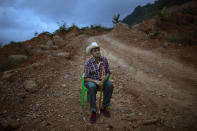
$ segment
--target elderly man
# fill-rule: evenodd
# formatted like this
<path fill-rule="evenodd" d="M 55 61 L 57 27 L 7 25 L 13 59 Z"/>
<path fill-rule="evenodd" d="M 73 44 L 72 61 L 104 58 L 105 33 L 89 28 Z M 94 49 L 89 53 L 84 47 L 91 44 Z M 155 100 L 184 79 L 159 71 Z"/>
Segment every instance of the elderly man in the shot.
<path fill-rule="evenodd" d="M 92 42 L 86 49 L 86 53 L 90 54 L 93 56 L 86 62 L 85 67 L 85 77 L 84 75 L 85 81 L 85 85 L 88 89 L 88 93 L 90 100 L 91 115 L 90 120 L 91 123 L 95 123 L 96 121 L 96 94 L 98 89 L 103 88 L 104 97 L 102 105 L 102 109 L 99 111 L 106 117 L 110 117 L 110 114 L 107 108 L 110 104 L 110 100 L 113 92 L 113 88 L 114 88 L 112 84 L 108 79 L 110 75 L 110 71 L 107 59 L 106 58 L 101 56 L 100 50 L 100 46 L 95 42 Z M 102 74 L 103 73 L 105 74 Z"/>

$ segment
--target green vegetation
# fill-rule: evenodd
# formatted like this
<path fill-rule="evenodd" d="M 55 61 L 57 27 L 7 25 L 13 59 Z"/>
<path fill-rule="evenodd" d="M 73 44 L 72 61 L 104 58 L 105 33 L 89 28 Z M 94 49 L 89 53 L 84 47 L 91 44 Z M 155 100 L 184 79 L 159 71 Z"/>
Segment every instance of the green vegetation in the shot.
<path fill-rule="evenodd" d="M 111 28 L 106 27 L 99 25 L 92 25 L 89 27 L 85 27 L 79 28 L 77 25 L 73 24 L 72 26 L 68 27 L 67 28 L 66 22 L 57 22 L 57 23 L 59 27 L 57 30 L 52 33 L 45 31 L 40 34 L 44 34 L 50 37 L 50 38 L 54 38 L 53 37 L 55 33 L 59 33 L 64 34 L 69 32 L 73 30 L 74 29 L 75 29 L 82 33 L 84 32 L 85 33 L 84 31 L 92 30 L 101 31 L 110 31 L 113 29 Z M 38 36 L 38 33 L 36 32 L 35 31 L 34 36 Z M 119 15 L 117 20 L 119 21 L 118 18 L 119 20 Z"/>
<path fill-rule="evenodd" d="M 156 12 L 155 11 L 156 9 L 154 8 L 156 8 L 154 4 L 147 4 L 147 5 L 143 7 L 139 6 L 136 7 L 132 14 L 129 15 L 125 18 L 124 18 L 122 22 L 127 24 L 132 25 L 137 24 L 141 22 L 145 19 L 152 18 L 154 15 L 155 17 Z"/>
<path fill-rule="evenodd" d="M 156 38 L 159 34 L 159 32 L 152 32 L 148 34 L 148 36 L 151 40 L 152 39 Z"/>
<path fill-rule="evenodd" d="M 53 38 L 53 33 L 51 33 L 46 31 L 41 33 L 42 34 L 44 34 L 51 38 Z"/>
<path fill-rule="evenodd" d="M 66 27 L 66 23 L 64 22 L 61 24 L 59 24 L 59 29 L 57 29 L 54 33 L 58 32 L 59 33 L 67 33 L 74 29 L 80 30 L 79 29 L 79 27 L 76 27 L 78 26 L 74 24 L 68 28 Z"/>
<path fill-rule="evenodd" d="M 169 17 L 170 16 L 166 15 L 166 11 L 167 7 L 163 7 L 163 9 L 162 10 L 157 12 L 156 18 L 157 22 L 160 22 L 168 19 Z"/>
<path fill-rule="evenodd" d="M 92 25 L 90 27 L 91 30 L 102 31 L 108 31 L 112 30 L 112 28 L 108 28 L 100 25 L 94 25 L 96 26 Z"/>
<path fill-rule="evenodd" d="M 146 19 L 152 18 L 158 15 L 158 11 L 159 13 L 159 15 L 164 15 L 166 11 L 166 8 L 170 7 L 170 6 L 182 4 L 193 0 L 156 0 L 154 4 L 150 4 L 150 3 L 144 6 L 137 6 L 132 13 L 123 19 L 122 22 L 127 24 L 132 25 L 139 23 Z"/>
<path fill-rule="evenodd" d="M 14 59 L 10 57 L 7 57 L 6 60 L 2 61 L 4 62 L 0 64 L 0 71 L 5 71 L 16 67 L 22 64 L 27 61 L 29 60 L 27 59 Z"/>
<path fill-rule="evenodd" d="M 119 17 L 120 19 L 120 15 L 119 12 L 116 16 L 115 14 L 114 17 L 112 21 L 112 22 L 114 25 L 119 23 L 120 22 Z"/>
<path fill-rule="evenodd" d="M 58 29 L 54 32 L 65 33 L 67 32 L 66 23 L 65 22 L 61 23 L 57 22 L 58 26 L 59 24 L 59 29 Z"/>
<path fill-rule="evenodd" d="M 165 38 L 167 41 L 176 43 L 186 45 L 197 45 L 197 40 L 193 39 L 197 36 L 196 33 L 194 33 L 186 35 L 185 33 L 181 32 L 174 32 L 176 33 L 171 33 L 166 35 Z"/>
<path fill-rule="evenodd" d="M 22 47 L 22 43 L 20 42 L 11 41 L 10 44 L 12 44 L 16 47 L 20 47 L 18 48 Z"/>
<path fill-rule="evenodd" d="M 169 34 L 168 33 L 165 37 L 165 39 L 170 42 L 182 43 L 183 41 L 183 37 L 184 35 L 180 33 L 176 32 L 178 33 Z"/>
<path fill-rule="evenodd" d="M 122 22 L 126 23 L 131 25 L 139 23 L 146 19 L 155 17 L 156 19 L 156 27 L 162 32 L 158 32 L 158 30 L 149 31 L 145 32 L 151 40 L 152 39 L 156 38 L 159 36 L 163 37 L 164 36 L 159 33 L 163 32 L 164 33 L 165 31 L 164 39 L 170 42 L 183 45 L 197 45 L 197 39 L 196 41 L 197 36 L 196 29 L 197 21 L 195 17 L 197 15 L 195 9 L 191 7 L 177 12 L 167 13 L 167 8 L 171 7 L 172 6 L 181 4 L 192 1 L 193 0 L 156 0 L 154 4 L 148 4 L 142 7 L 141 6 L 137 6 L 133 12 L 133 13 L 126 17 Z"/>
<path fill-rule="evenodd" d="M 69 27 L 66 31 L 67 32 L 69 32 L 74 29 L 79 30 L 79 27 L 77 25 L 73 24 L 73 25 Z"/>

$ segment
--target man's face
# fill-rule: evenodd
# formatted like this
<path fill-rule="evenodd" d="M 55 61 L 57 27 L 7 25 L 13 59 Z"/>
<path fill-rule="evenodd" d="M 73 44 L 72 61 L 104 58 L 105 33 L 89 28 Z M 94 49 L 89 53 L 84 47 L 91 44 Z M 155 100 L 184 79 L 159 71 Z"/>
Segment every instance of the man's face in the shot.
<path fill-rule="evenodd" d="M 99 46 L 98 48 L 93 48 L 91 51 L 92 56 L 93 54 L 93 57 L 100 57 L 101 55 Z"/>

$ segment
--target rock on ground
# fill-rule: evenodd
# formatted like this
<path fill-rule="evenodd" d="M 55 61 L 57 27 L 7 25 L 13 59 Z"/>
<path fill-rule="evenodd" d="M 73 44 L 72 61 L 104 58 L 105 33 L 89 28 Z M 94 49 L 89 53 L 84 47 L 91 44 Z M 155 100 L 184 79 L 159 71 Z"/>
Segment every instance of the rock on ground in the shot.
<path fill-rule="evenodd" d="M 38 90 L 38 86 L 35 81 L 31 80 L 26 80 L 24 83 L 24 89 L 28 92 L 33 93 L 37 91 Z"/>

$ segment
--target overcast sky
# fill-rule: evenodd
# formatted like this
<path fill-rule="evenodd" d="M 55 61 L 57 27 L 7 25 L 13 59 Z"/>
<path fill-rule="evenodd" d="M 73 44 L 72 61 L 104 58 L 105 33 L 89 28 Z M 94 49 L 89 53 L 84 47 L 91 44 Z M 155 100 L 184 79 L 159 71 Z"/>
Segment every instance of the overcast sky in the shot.
<path fill-rule="evenodd" d="M 22 41 L 30 39 L 33 37 L 35 32 L 40 33 L 44 31 L 48 31 L 52 33 L 58 28 L 57 22 L 62 22 L 62 21 L 66 22 L 67 26 L 74 24 L 80 27 L 88 26 L 93 25 L 100 25 L 108 27 L 113 27 L 112 20 L 114 15 L 120 12 L 120 19 L 122 19 L 131 13 L 136 6 L 140 5 L 144 5 L 148 3 L 152 3 L 156 0 L 0 0 L 0 42 L 5 44 L 11 41 Z"/>

